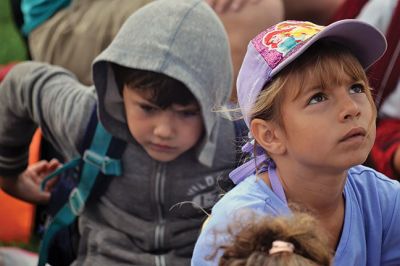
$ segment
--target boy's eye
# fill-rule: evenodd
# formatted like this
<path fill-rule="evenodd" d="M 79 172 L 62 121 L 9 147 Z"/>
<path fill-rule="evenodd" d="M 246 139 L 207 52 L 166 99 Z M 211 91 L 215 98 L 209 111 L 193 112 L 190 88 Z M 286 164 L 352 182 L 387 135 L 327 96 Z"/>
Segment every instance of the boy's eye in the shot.
<path fill-rule="evenodd" d="M 357 83 L 352 85 L 351 84 L 350 90 L 349 88 L 351 94 L 356 93 L 363 93 L 365 92 L 365 88 L 363 84 Z"/>
<path fill-rule="evenodd" d="M 200 114 L 200 111 L 198 110 L 186 110 L 178 112 L 184 117 L 191 117 L 196 116 Z"/>
<path fill-rule="evenodd" d="M 149 105 L 141 104 L 139 105 L 142 110 L 147 113 L 151 113 L 156 111 L 158 109 L 154 107 Z"/>
<path fill-rule="evenodd" d="M 327 101 L 327 96 L 323 93 L 320 92 L 315 94 L 309 99 L 308 104 L 309 105 L 310 105 L 325 101 L 326 99 Z"/>

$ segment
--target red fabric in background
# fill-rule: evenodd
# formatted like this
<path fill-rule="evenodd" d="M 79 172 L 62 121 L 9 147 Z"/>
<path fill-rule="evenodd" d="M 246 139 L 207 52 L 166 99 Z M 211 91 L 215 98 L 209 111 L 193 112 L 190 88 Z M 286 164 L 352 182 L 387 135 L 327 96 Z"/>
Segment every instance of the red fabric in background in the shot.
<path fill-rule="evenodd" d="M 360 12 L 362 8 L 368 1 L 369 0 L 348 0 L 343 3 L 330 20 L 328 24 L 330 24 L 334 22 L 342 19 L 355 18 Z"/>
<path fill-rule="evenodd" d="M 370 161 L 375 169 L 394 179 L 400 179 L 400 173 L 394 172 L 392 162 L 393 157 L 396 151 L 400 146 L 400 120 L 396 119 L 383 119 L 378 123 L 377 131 L 376 140 L 370 154 Z"/>
<path fill-rule="evenodd" d="M 400 45 L 400 1 L 398 1 L 397 5 L 394 11 L 393 10 L 393 15 L 386 34 L 387 41 L 388 45 L 387 50 L 383 57 L 372 66 L 368 71 L 368 73 L 372 87 L 377 89 L 377 93 L 376 102 L 378 109 L 389 94 L 396 88 L 398 81 L 400 77 Z"/>
<path fill-rule="evenodd" d="M 0 83 L 3 80 L 6 75 L 16 63 L 10 63 L 6 65 L 0 65 Z"/>

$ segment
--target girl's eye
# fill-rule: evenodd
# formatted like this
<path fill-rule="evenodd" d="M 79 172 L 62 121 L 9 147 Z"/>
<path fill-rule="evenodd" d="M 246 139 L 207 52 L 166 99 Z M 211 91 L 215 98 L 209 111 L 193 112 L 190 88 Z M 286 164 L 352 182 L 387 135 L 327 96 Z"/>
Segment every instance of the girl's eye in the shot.
<path fill-rule="evenodd" d="M 365 92 L 365 88 L 363 84 L 357 83 L 352 85 L 351 86 L 349 90 L 351 94 L 358 93 L 363 93 Z"/>
<path fill-rule="evenodd" d="M 308 104 L 309 105 L 315 104 L 327 100 L 327 96 L 323 93 L 320 92 L 315 94 L 309 99 Z"/>

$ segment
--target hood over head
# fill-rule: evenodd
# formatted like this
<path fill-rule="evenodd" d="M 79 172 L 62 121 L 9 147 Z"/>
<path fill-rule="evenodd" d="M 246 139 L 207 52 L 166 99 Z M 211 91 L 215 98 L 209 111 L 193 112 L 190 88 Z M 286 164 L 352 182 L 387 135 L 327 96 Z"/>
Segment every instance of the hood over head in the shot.
<path fill-rule="evenodd" d="M 211 167 L 214 157 L 219 127 L 219 118 L 212 108 L 223 105 L 228 99 L 232 85 L 232 67 L 228 37 L 222 24 L 218 17 L 204 0 L 157 0 L 139 9 L 127 19 L 110 45 L 93 62 L 93 78 L 99 101 L 98 105 L 99 119 L 107 130 L 113 135 L 127 141 L 132 139 L 126 121 L 123 100 L 118 90 L 110 62 L 129 68 L 145 70 L 162 73 L 183 82 L 197 99 L 201 107 L 205 130 L 205 134 L 201 144 L 198 148 L 198 159 L 202 163 Z"/>

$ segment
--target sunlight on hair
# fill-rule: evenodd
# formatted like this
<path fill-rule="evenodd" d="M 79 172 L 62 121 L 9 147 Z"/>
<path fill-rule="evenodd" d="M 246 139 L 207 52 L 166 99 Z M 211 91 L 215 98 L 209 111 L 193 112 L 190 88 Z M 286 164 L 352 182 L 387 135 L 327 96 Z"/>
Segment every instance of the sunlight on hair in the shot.
<path fill-rule="evenodd" d="M 218 107 L 213 108 L 213 110 L 212 111 L 217 113 L 222 117 L 231 121 L 234 121 L 239 120 L 243 118 L 243 115 L 239 106 L 239 104 L 231 103 L 230 104 L 226 104 Z"/>
<path fill-rule="evenodd" d="M 182 201 L 184 202 L 179 202 L 171 206 L 169 210 L 170 211 L 177 207 L 181 208 L 183 206 L 181 205 L 187 204 L 191 204 L 193 206 L 198 208 L 209 217 L 212 214 L 210 214 L 202 207 L 198 204 L 192 201 Z"/>

